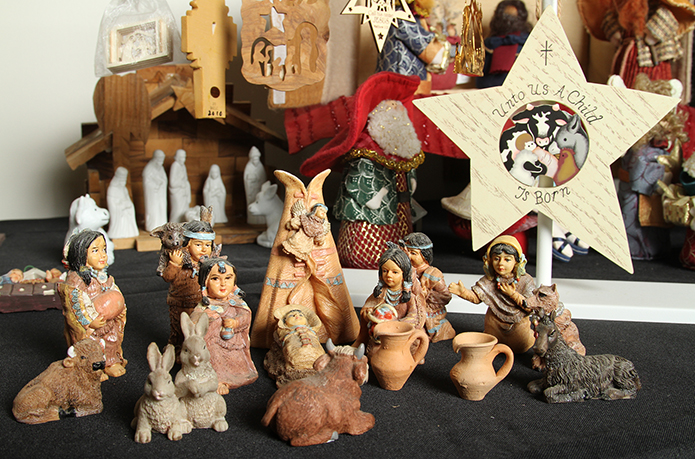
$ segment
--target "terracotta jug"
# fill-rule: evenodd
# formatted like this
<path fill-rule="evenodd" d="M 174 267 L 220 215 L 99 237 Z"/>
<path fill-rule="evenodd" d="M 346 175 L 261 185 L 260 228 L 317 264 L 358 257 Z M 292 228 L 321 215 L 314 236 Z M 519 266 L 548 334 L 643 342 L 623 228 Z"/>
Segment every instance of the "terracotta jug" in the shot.
<path fill-rule="evenodd" d="M 399 321 L 386 321 L 378 324 L 374 327 L 369 354 L 369 362 L 375 375 L 381 387 L 388 390 L 400 390 L 403 386 L 420 361 L 425 357 L 429 346 L 429 339 L 424 330 L 415 328 L 412 324 Z"/>
<path fill-rule="evenodd" d="M 465 332 L 457 335 L 453 340 L 453 351 L 461 353 L 461 360 L 450 370 L 450 376 L 460 395 L 463 399 L 477 401 L 482 400 L 491 389 L 507 376 L 513 366 L 514 354 L 507 345 L 499 344 L 497 338 L 489 334 L 477 332 Z M 493 366 L 493 361 L 500 352 L 506 355 L 506 360 L 500 369 L 496 373 Z"/>

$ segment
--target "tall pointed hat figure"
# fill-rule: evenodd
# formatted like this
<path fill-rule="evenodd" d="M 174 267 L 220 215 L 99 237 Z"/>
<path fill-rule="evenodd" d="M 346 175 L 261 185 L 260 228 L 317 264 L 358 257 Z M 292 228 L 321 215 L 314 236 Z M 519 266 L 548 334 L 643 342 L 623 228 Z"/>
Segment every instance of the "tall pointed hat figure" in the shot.
<path fill-rule="evenodd" d="M 331 338 L 334 343 L 346 343 L 354 341 L 359 330 L 359 322 L 345 282 L 336 247 L 328 224 L 323 195 L 323 183 L 331 171 L 327 169 L 315 176 L 307 187 L 295 176 L 283 171 L 276 171 L 275 175 L 285 187 L 284 208 L 277 234 L 272 248 L 260 301 L 251 332 L 251 347 L 271 348 L 277 320 L 274 315 L 275 310 L 290 304 L 303 305 L 318 315 L 323 325 L 318 333 L 321 343 Z"/>

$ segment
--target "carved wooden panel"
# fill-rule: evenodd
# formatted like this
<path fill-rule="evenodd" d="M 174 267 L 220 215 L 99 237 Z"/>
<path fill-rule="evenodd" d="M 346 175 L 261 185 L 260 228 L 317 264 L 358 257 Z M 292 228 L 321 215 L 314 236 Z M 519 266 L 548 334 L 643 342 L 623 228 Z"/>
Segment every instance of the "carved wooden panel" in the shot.
<path fill-rule="evenodd" d="M 322 81 L 325 77 L 330 11 L 328 0 L 259 0 L 243 0 L 241 9 L 242 21 L 241 39 L 242 43 L 241 51 L 243 60 L 242 73 L 248 82 L 253 84 L 264 85 L 276 90 L 290 91 Z"/>

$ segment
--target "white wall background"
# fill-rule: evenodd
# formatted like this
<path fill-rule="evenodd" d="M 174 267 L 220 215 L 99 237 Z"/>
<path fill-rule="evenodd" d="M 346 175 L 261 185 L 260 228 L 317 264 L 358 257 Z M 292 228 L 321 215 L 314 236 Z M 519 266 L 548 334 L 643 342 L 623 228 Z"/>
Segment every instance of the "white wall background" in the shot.
<path fill-rule="evenodd" d="M 0 35 L 3 45 L 3 66 L 0 78 L 0 206 L 0 220 L 53 218 L 67 216 L 70 202 L 85 192 L 86 167 L 72 171 L 65 161 L 64 150 L 81 138 L 81 123 L 96 121 L 92 104 L 93 91 L 98 80 L 94 73 L 94 57 L 100 22 L 104 11 L 111 0 L 37 0 L 15 1 L 3 0 L 0 18 Z M 240 73 L 241 57 L 236 57 L 227 76 L 235 85 L 235 100 L 252 100 L 252 117 L 266 121 L 272 129 L 283 133 L 282 111 L 273 112 L 266 107 L 267 92 L 264 88 L 246 83 Z M 444 196 L 441 181 L 443 167 L 441 158 L 429 157 L 419 172 L 422 186 L 418 186 L 417 200 L 436 199 Z M 586 54 L 586 36 L 577 14 L 575 0 L 567 0 L 564 6 L 563 23 L 577 55 L 581 58 Z M 293 157 L 272 146 L 266 146 L 266 165 L 298 173 L 299 164 L 312 153 L 307 150 Z M 181 17 L 190 9 L 189 0 L 167 0 L 179 27 Z M 225 0 L 239 32 L 241 28 L 241 0 Z M 482 0 L 486 22 L 498 0 Z M 368 70 L 375 67 L 369 56 L 361 55 L 357 66 Z M 331 0 L 332 14 L 337 16 L 348 0 Z M 326 188 L 338 186 L 339 174 L 332 174 Z M 363 47 L 373 48 L 373 39 L 369 36 Z M 529 17 L 534 15 L 533 1 L 526 0 L 529 4 Z M 346 16 L 342 16 L 341 24 L 345 24 Z M 430 181 L 424 177 L 436 177 Z"/>
<path fill-rule="evenodd" d="M 0 220 L 33 219 L 67 216 L 70 202 L 85 191 L 86 167 L 72 171 L 65 161 L 64 150 L 81 138 L 80 123 L 96 121 L 92 104 L 93 91 L 98 80 L 94 73 L 94 57 L 100 22 L 109 0 L 43 0 L 9 1 L 2 1 L 2 13 L 0 17 L 0 36 L 4 44 L 2 55 L 3 64 L 0 76 L 0 194 Z M 167 0 L 180 29 L 180 19 L 190 7 L 188 0 Z M 239 28 L 241 0 L 226 0 L 231 14 Z"/>

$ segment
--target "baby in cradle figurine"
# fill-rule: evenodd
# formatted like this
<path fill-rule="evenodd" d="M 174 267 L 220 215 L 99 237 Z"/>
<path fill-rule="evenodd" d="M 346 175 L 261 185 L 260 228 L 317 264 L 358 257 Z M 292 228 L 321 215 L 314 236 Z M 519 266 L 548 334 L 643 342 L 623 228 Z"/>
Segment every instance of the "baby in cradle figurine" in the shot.
<path fill-rule="evenodd" d="M 451 324 L 446 318 L 446 305 L 451 301 L 452 295 L 448 288 L 441 271 L 430 264 L 433 260 L 433 244 L 428 236 L 420 232 L 415 232 L 407 235 L 399 244 L 409 257 L 413 268 L 420 282 L 425 299 L 426 318 L 425 323 L 425 330 L 433 343 L 439 341 L 453 339 L 456 333 Z"/>
<path fill-rule="evenodd" d="M 209 258 L 201 262 L 198 278 L 202 293 L 201 303 L 195 308 L 191 315 L 191 320 L 196 324 L 203 314 L 208 314 L 209 326 L 204 338 L 210 354 L 210 361 L 218 377 L 218 394 L 225 395 L 232 389 L 255 382 L 259 375 L 250 356 L 249 331 L 252 312 L 242 297 L 246 295 L 237 285 L 237 270 L 227 259 L 217 258 Z"/>
<path fill-rule="evenodd" d="M 526 259 L 516 238 L 507 235 L 498 237 L 491 242 L 483 259 L 485 275 L 469 290 L 461 282 L 449 284 L 449 292 L 475 304 L 483 303 L 488 306 L 484 321 L 484 332 L 496 336 L 499 342 L 507 345 L 516 353 L 522 353 L 531 348 L 535 340 L 529 318 L 530 310 L 526 304 L 526 298 L 532 296 L 535 286 L 533 278 L 525 272 Z"/>
<path fill-rule="evenodd" d="M 304 378 L 317 372 L 313 366 L 316 359 L 326 353 L 320 343 L 319 334 L 322 324 L 317 314 L 305 306 L 294 304 L 290 304 L 275 310 L 274 317 L 278 320 L 273 337 L 274 341 L 264 360 L 264 366 L 270 376 L 275 379 L 278 388 L 291 381 Z"/>
<path fill-rule="evenodd" d="M 105 238 L 101 232 L 92 230 L 84 230 L 72 235 L 64 249 L 64 262 L 69 270 L 65 282 L 58 284 L 58 292 L 62 302 L 65 325 L 64 334 L 69 347 L 86 338 L 101 342 L 104 347 L 105 367 L 101 380 L 124 375 L 127 362 L 123 357 L 122 344 L 126 319 L 126 307 L 124 297 L 115 283 L 113 277 L 108 275 L 106 270 L 108 256 Z"/>

